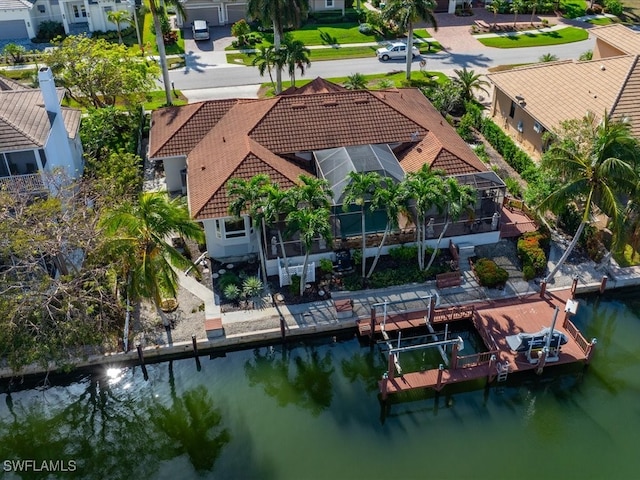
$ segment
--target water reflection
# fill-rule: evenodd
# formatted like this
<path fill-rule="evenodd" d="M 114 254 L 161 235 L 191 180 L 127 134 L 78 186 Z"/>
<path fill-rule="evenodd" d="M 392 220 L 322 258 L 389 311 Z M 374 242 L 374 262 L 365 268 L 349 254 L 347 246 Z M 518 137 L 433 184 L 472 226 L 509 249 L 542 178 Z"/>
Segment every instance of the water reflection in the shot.
<path fill-rule="evenodd" d="M 290 404 L 294 404 L 307 410 L 313 415 L 317 416 L 331 405 L 333 394 L 333 389 L 331 377 L 334 371 L 330 350 L 321 355 L 316 346 L 303 346 L 296 348 L 291 359 L 285 346 L 281 351 L 271 348 L 254 350 L 252 359 L 246 361 L 244 367 L 247 378 L 251 386 L 262 385 L 265 393 L 275 399 L 280 407 L 284 407 Z"/>

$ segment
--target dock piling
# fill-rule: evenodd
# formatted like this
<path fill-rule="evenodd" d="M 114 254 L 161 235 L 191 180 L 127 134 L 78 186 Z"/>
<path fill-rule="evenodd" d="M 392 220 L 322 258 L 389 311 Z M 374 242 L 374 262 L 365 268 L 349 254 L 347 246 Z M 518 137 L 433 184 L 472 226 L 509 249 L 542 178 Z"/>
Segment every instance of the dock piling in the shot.
<path fill-rule="evenodd" d="M 196 363 L 197 371 L 201 371 L 201 364 L 199 359 L 197 343 L 196 335 L 192 335 L 192 342 L 195 359 Z"/>
<path fill-rule="evenodd" d="M 602 277 L 601 283 L 599 289 L 599 293 L 602 294 L 604 293 L 606 286 L 608 278 L 607 274 Z"/>
<path fill-rule="evenodd" d="M 143 350 L 140 343 L 136 343 L 136 349 L 143 373 L 143 377 L 146 382 L 148 379 L 148 374 L 145 363 L 143 352 Z"/>

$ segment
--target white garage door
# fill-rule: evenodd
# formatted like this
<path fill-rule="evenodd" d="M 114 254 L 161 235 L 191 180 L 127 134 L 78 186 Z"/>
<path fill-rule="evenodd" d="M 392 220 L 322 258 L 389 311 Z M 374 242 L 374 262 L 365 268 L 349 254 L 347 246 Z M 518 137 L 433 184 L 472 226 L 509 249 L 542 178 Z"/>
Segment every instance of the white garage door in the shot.
<path fill-rule="evenodd" d="M 210 26 L 216 26 L 221 25 L 219 11 L 220 11 L 218 7 L 192 8 L 185 7 L 185 12 L 187 17 L 184 23 L 184 27 L 190 27 L 194 20 L 204 20 L 208 22 Z"/>
<path fill-rule="evenodd" d="M 7 20 L 5 21 L 0 21 L 0 40 L 24 39 L 29 37 L 25 22 L 24 20 Z"/>
<path fill-rule="evenodd" d="M 227 23 L 232 24 L 242 19 L 247 19 L 247 4 L 231 4 L 226 6 L 227 10 Z"/>

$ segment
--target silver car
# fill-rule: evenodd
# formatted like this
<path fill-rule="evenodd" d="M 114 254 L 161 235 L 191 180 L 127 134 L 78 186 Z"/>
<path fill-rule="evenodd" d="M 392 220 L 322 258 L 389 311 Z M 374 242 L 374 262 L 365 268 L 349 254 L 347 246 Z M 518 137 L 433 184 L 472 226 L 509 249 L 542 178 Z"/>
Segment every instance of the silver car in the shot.
<path fill-rule="evenodd" d="M 403 43 L 399 42 L 394 42 L 376 50 L 376 53 L 379 60 L 386 61 L 390 59 L 406 59 L 407 49 L 407 45 Z M 412 45 L 412 58 L 415 58 L 420 55 L 419 49 Z"/>

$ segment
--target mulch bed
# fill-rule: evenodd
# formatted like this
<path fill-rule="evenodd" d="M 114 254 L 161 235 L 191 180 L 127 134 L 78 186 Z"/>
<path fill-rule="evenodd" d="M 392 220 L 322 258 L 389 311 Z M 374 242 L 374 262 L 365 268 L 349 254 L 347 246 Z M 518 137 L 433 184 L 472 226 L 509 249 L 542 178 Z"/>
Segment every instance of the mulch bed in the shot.
<path fill-rule="evenodd" d="M 523 31 L 545 28 L 552 26 L 551 24 L 534 23 L 533 25 L 530 23 L 517 23 L 514 28 L 513 23 L 498 23 L 494 26 L 492 22 L 486 22 L 489 24 L 489 28 L 484 28 L 476 25 L 472 26 L 472 33 L 476 34 L 495 33 L 505 33 Z"/>

